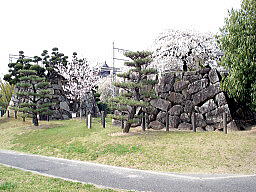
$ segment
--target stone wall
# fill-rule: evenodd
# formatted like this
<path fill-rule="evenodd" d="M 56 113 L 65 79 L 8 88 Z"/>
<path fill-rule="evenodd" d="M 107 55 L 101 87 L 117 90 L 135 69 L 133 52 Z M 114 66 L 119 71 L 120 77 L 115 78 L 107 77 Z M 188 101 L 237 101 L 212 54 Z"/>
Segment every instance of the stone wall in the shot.
<path fill-rule="evenodd" d="M 166 119 L 166 112 L 169 112 L 169 124 L 170 128 L 184 130 L 192 130 L 191 118 L 191 114 L 195 112 L 197 130 L 204 131 L 208 131 L 223 130 L 223 112 L 227 113 L 228 130 L 239 130 L 231 115 L 230 108 L 225 93 L 220 90 L 220 83 L 221 77 L 216 69 L 205 68 L 199 71 L 177 72 L 172 72 L 164 74 L 156 88 L 159 98 L 151 100 L 150 104 L 156 108 L 149 116 L 149 128 L 156 129 L 162 129 L 165 127 Z"/>
<path fill-rule="evenodd" d="M 68 119 L 72 117 L 71 112 L 72 114 L 70 107 L 70 102 L 66 96 L 64 92 L 60 82 L 58 84 L 56 81 L 56 84 L 52 84 L 51 87 L 52 92 L 53 96 L 52 101 L 54 104 L 51 108 L 53 113 L 50 117 L 50 119 L 56 119 L 54 120 L 64 119 Z"/>

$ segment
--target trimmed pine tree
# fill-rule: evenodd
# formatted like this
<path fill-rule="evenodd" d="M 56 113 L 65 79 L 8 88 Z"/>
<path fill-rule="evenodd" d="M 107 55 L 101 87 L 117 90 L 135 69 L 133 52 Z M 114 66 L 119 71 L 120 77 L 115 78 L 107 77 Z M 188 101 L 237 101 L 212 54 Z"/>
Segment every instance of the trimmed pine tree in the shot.
<path fill-rule="evenodd" d="M 123 78 L 123 82 L 118 83 L 118 82 L 114 83 L 114 87 L 115 86 L 122 89 L 124 91 L 120 95 L 111 99 L 111 104 L 112 109 L 115 109 L 119 111 L 121 115 L 113 115 L 112 117 L 117 120 L 124 120 L 125 122 L 123 132 L 128 133 L 133 123 L 137 124 L 141 122 L 141 117 L 143 119 L 142 112 L 147 112 L 150 107 L 149 101 L 152 99 L 157 97 L 154 89 L 154 85 L 158 83 L 157 78 L 153 79 L 149 77 L 156 74 L 157 74 L 157 70 L 152 68 L 148 68 L 148 66 L 152 60 L 151 55 L 153 53 L 146 51 L 139 51 L 135 52 L 129 52 L 125 53 L 125 56 L 131 59 L 131 62 L 125 62 L 125 65 L 132 68 L 129 71 L 118 75 L 118 76 Z"/>
<path fill-rule="evenodd" d="M 50 114 L 50 107 L 53 103 L 50 103 L 51 96 L 49 88 L 49 82 L 47 82 L 45 78 L 38 75 L 38 71 L 42 70 L 42 68 L 38 65 L 33 65 L 27 70 L 19 70 L 19 81 L 16 85 L 18 91 L 16 94 L 19 100 L 19 102 L 18 106 L 15 106 L 14 109 L 25 114 L 32 117 L 32 121 L 35 126 L 39 126 L 38 119 L 38 115 L 46 115 Z"/>

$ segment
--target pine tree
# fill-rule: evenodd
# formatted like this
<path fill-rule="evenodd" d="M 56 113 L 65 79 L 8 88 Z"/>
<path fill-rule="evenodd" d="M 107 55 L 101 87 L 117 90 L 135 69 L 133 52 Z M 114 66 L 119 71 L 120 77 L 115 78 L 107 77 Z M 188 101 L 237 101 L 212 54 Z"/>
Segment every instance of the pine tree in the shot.
<path fill-rule="evenodd" d="M 4 76 L 4 80 L 8 82 L 12 85 L 14 85 L 19 82 L 19 79 L 20 75 L 19 70 L 24 69 L 29 69 L 31 66 L 30 62 L 32 61 L 32 60 L 25 57 L 23 51 L 19 51 L 19 56 L 16 62 L 8 64 L 9 69 L 9 73 L 5 75 Z"/>
<path fill-rule="evenodd" d="M 18 89 L 17 96 L 20 102 L 19 102 L 18 106 L 15 106 L 15 110 L 25 113 L 31 116 L 32 116 L 32 121 L 35 126 L 39 125 L 37 116 L 40 114 L 41 115 L 49 114 L 50 112 L 49 108 L 51 105 L 50 100 L 51 96 L 50 94 L 50 90 L 48 90 L 49 84 L 44 77 L 40 77 L 38 74 L 39 71 L 44 70 L 38 65 L 33 65 L 28 69 L 23 69 L 19 70 L 19 83 L 15 84 Z"/>
<path fill-rule="evenodd" d="M 111 99 L 111 104 L 113 108 L 121 112 L 122 115 L 114 115 L 112 118 L 125 121 L 125 124 L 123 132 L 128 133 L 132 124 L 139 122 L 142 116 L 138 113 L 139 109 L 143 109 L 139 111 L 146 111 L 150 107 L 149 100 L 157 97 L 153 88 L 157 81 L 150 79 L 150 75 L 153 75 L 157 73 L 157 69 L 147 68 L 152 60 L 151 55 L 153 53 L 146 51 L 139 51 L 137 52 L 129 52 L 125 53 L 125 56 L 131 59 L 131 62 L 125 62 L 125 65 L 132 68 L 127 72 L 117 75 L 125 80 L 120 83 L 114 83 L 114 86 L 118 87 L 123 89 L 124 91 L 121 95 Z"/>

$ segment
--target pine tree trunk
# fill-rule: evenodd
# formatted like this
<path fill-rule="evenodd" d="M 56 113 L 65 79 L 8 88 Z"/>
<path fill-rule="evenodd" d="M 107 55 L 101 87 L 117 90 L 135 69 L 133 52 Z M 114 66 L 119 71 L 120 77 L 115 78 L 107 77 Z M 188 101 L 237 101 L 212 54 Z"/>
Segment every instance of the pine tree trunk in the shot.
<path fill-rule="evenodd" d="M 128 117 L 128 120 L 130 120 L 134 118 L 136 111 L 136 107 L 132 107 L 132 109 Z M 127 122 L 126 121 L 123 131 L 124 133 L 128 133 L 130 129 L 131 125 L 131 123 Z"/>
<path fill-rule="evenodd" d="M 34 126 L 38 126 L 39 125 L 37 115 L 33 115 L 33 119 L 32 119 Z"/>
<path fill-rule="evenodd" d="M 131 127 L 131 123 L 126 122 L 125 125 L 124 129 L 123 130 L 124 133 L 129 133 L 130 127 Z"/>

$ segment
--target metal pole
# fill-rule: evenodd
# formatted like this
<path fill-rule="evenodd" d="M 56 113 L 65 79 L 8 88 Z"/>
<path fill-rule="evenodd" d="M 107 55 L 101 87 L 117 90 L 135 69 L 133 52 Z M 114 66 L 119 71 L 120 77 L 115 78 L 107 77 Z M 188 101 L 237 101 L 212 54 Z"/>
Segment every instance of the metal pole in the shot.
<path fill-rule="evenodd" d="M 113 69 L 112 76 L 112 83 L 115 82 L 115 76 L 114 78 L 115 72 L 115 53 L 114 40 L 113 42 L 113 67 L 112 71 Z M 113 96 L 116 96 L 116 92 L 115 94 L 116 90 L 115 85 L 113 88 Z"/>

